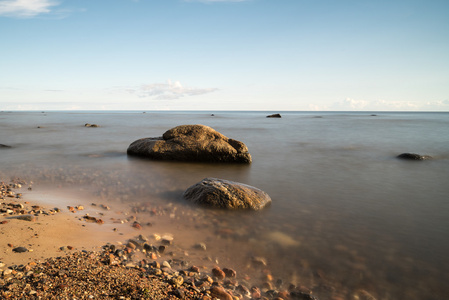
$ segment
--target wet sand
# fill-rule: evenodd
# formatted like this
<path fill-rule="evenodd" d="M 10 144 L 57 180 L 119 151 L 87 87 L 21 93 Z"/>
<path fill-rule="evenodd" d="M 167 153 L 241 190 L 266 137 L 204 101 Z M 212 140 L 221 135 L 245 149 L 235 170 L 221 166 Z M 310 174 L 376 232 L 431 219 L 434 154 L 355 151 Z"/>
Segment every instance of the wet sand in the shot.
<path fill-rule="evenodd" d="M 158 226 L 140 222 L 137 215 L 98 203 L 89 202 L 90 198 L 75 199 L 69 195 L 54 193 L 50 196 L 45 193 L 27 190 L 27 183 L 19 180 L 1 185 L 2 193 L 0 223 L 0 295 L 5 298 L 15 299 L 19 297 L 40 298 L 52 297 L 56 298 L 75 297 L 90 299 L 100 298 L 115 299 L 237 299 L 317 299 L 305 291 L 292 286 L 280 290 L 267 272 L 264 284 L 260 287 L 252 285 L 248 276 L 238 270 L 222 267 L 212 258 L 207 258 L 204 244 L 198 243 L 193 248 L 177 245 L 173 234 L 161 231 L 170 219 L 165 217 L 158 219 Z M 263 269 L 266 262 L 262 259 L 256 259 L 252 262 Z M 152 213 L 157 217 L 165 214 L 162 209 L 153 208 Z M 117 286 L 111 286 L 111 277 Z M 53 206 L 56 202 L 60 207 Z"/>
<path fill-rule="evenodd" d="M 3 197 L 1 208 L 5 210 L 10 210 L 14 212 L 5 212 L 0 215 L 0 233 L 1 237 L 0 250 L 0 261 L 7 265 L 16 265 L 25 264 L 31 261 L 38 261 L 61 255 L 70 250 L 94 250 L 99 249 L 107 242 L 117 242 L 131 237 L 132 230 L 128 230 L 123 226 L 121 233 L 125 232 L 128 236 L 122 236 L 112 230 L 107 230 L 112 224 L 107 225 L 102 229 L 100 224 L 82 218 L 87 215 L 94 216 L 99 220 L 108 212 L 100 207 L 94 208 L 78 202 L 72 205 L 51 206 L 44 193 L 27 191 L 25 187 L 20 188 L 12 189 L 15 197 Z M 27 248 L 26 252 L 18 252 L 12 251 L 18 247 Z M 74 208 L 69 211 L 69 206 Z M 21 198 L 15 198 L 19 194 Z"/>

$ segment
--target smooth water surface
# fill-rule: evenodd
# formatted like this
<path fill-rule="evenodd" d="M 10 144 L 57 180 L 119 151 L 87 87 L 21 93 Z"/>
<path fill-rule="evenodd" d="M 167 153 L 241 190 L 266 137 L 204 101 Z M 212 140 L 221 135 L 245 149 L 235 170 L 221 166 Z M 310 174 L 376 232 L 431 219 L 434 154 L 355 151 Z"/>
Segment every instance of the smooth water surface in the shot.
<path fill-rule="evenodd" d="M 211 255 L 225 261 L 234 263 L 236 268 L 250 274 L 260 274 L 248 262 L 253 257 L 264 257 L 274 277 L 311 289 L 321 299 L 341 298 L 352 299 L 370 294 L 379 299 L 445 299 L 449 293 L 449 240 L 447 236 L 449 225 L 449 113 L 398 113 L 284 112 L 281 119 L 266 118 L 267 112 L 212 112 L 174 112 L 0 112 L 0 142 L 12 148 L 0 148 L 0 174 L 5 181 L 14 176 L 24 177 L 41 185 L 60 185 L 88 190 L 110 202 L 116 201 L 129 206 L 145 203 L 156 206 L 173 202 L 182 213 L 171 221 L 176 234 L 183 236 L 183 229 L 209 243 Z M 254 160 L 251 165 L 230 165 L 152 161 L 127 157 L 126 150 L 129 144 L 138 138 L 161 136 L 167 129 L 184 124 L 202 124 L 210 126 L 227 136 L 245 142 Z M 267 192 L 274 201 L 270 207 L 258 213 L 212 211 L 193 207 L 181 201 L 183 190 L 206 177 L 217 177 L 253 185 Z M 395 157 L 404 151 L 430 155 L 435 159 L 425 161 L 402 161 Z M 86 128 L 84 123 L 99 124 L 99 128 Z"/>

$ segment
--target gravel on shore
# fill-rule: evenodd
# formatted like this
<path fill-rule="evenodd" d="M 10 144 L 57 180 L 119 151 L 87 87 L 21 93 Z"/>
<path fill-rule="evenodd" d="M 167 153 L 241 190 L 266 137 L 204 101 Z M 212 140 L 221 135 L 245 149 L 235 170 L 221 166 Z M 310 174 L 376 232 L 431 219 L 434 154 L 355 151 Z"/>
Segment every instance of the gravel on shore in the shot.
<path fill-rule="evenodd" d="M 0 295 L 2 299 L 201 299 L 205 300 L 216 299 L 226 300 L 239 299 L 316 299 L 313 295 L 296 290 L 282 291 L 265 288 L 260 289 L 254 286 L 249 288 L 244 284 L 239 284 L 236 278 L 236 271 L 223 268 L 215 267 L 210 272 L 195 266 L 188 266 L 188 263 L 174 260 L 165 261 L 161 264 L 150 259 L 142 259 L 135 262 L 129 259 L 135 250 L 128 247 L 122 247 L 118 248 L 114 245 L 105 245 L 102 251 L 76 251 L 68 255 L 54 258 L 50 258 L 40 263 L 31 262 L 25 265 L 7 267 L 0 262 Z M 176 265 L 185 266 L 178 271 L 170 265 Z"/>

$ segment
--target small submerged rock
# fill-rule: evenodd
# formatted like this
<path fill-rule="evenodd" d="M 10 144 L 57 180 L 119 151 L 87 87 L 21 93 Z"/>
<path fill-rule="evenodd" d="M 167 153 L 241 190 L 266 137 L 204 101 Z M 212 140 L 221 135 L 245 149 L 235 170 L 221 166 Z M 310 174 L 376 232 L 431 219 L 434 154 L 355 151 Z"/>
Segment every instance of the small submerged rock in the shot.
<path fill-rule="evenodd" d="M 267 236 L 268 240 L 277 244 L 283 247 L 296 247 L 300 245 L 300 242 L 296 240 L 287 234 L 282 232 L 276 231 L 274 231 L 267 234 Z"/>
<path fill-rule="evenodd" d="M 277 114 L 272 114 L 267 116 L 267 118 L 281 118 L 281 116 L 278 112 Z"/>
<path fill-rule="evenodd" d="M 428 155 L 424 155 L 413 153 L 403 153 L 399 155 L 398 154 L 397 158 L 407 160 L 427 160 L 432 159 L 432 157 Z"/>
<path fill-rule="evenodd" d="M 87 123 L 83 126 L 92 128 L 101 127 L 99 125 L 95 124 L 93 124 Z"/>
<path fill-rule="evenodd" d="M 214 178 L 205 178 L 200 182 L 193 185 L 186 190 L 183 196 L 186 200 L 202 205 L 218 208 L 233 209 L 244 209 L 259 210 L 265 207 L 271 203 L 271 199 L 269 195 L 260 189 L 244 184 L 226 180 Z"/>

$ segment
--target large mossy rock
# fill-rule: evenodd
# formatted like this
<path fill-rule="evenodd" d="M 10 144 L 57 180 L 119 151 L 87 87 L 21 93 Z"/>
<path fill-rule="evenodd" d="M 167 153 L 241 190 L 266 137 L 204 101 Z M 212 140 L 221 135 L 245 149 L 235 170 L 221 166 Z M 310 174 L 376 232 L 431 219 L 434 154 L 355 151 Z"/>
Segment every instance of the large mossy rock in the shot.
<path fill-rule="evenodd" d="M 214 178 L 206 178 L 188 188 L 184 193 L 183 197 L 189 201 L 201 205 L 215 208 L 234 209 L 244 209 L 259 210 L 270 204 L 271 204 L 271 198 L 267 193 L 255 187 L 244 184 L 226 180 Z"/>
<path fill-rule="evenodd" d="M 180 125 L 165 132 L 162 137 L 156 138 L 145 138 L 137 140 L 130 144 L 127 151 L 128 155 L 133 155 L 145 157 L 152 159 L 161 160 L 196 161 L 210 162 L 251 163 L 251 156 L 246 145 L 239 141 L 228 138 L 210 127 L 202 125 Z"/>

